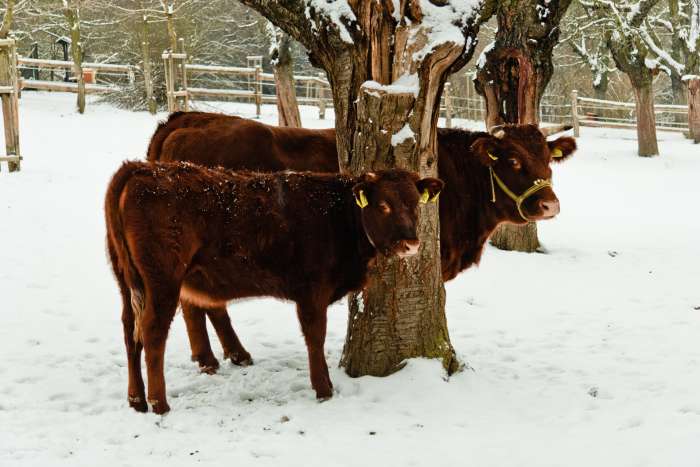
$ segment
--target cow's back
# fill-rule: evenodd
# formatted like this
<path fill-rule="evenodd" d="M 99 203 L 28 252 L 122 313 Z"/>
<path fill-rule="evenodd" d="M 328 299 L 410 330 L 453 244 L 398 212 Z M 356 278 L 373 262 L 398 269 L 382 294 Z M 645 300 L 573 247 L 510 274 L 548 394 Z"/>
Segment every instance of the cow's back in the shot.
<path fill-rule="evenodd" d="M 334 129 L 320 130 L 276 127 L 263 124 L 259 122 L 238 117 L 212 113 L 194 112 L 179 112 L 171 115 L 169 119 L 158 127 L 151 141 L 148 153 L 148 161 L 186 161 L 209 167 L 224 167 L 236 170 L 251 170 L 265 172 L 288 170 L 302 171 L 309 170 L 321 172 L 338 172 L 338 166 Z"/>

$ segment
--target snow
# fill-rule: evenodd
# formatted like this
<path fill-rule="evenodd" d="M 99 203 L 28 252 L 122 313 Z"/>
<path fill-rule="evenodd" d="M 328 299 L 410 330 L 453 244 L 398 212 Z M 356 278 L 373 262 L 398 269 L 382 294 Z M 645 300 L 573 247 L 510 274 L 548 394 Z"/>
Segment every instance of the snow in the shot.
<path fill-rule="evenodd" d="M 477 61 L 477 66 L 476 64 L 477 69 L 483 69 L 487 62 L 487 55 L 490 51 L 494 49 L 495 45 L 495 41 L 494 41 L 485 46 L 478 58 Z"/>
<path fill-rule="evenodd" d="M 392 83 L 388 85 L 384 85 L 376 81 L 371 80 L 363 82 L 362 87 L 366 92 L 372 93 L 373 90 L 382 91 L 389 94 L 413 94 L 417 99 L 420 89 L 418 75 L 416 74 L 404 74 Z M 374 93 L 374 95 L 378 95 L 378 93 Z"/>
<path fill-rule="evenodd" d="M 582 128 L 578 155 L 554 168 L 554 183 L 563 207 L 558 219 L 539 223 L 540 238 L 548 254 L 522 254 L 486 248 L 481 264 L 447 283 L 447 316 L 452 342 L 461 359 L 473 367 L 448 379 L 437 362 L 417 359 L 389 378 L 349 378 L 337 367 L 346 329 L 347 305 L 338 303 L 329 310 L 327 357 L 336 392 L 332 401 L 317 403 L 309 384 L 306 352 L 292 305 L 272 300 L 251 300 L 230 305 L 232 321 L 256 364 L 245 369 L 224 364 L 217 376 L 202 375 L 191 361 L 183 321 L 179 314 L 173 323 L 166 353 L 166 379 L 172 412 L 164 417 L 133 412 L 126 404 L 126 371 L 118 293 L 105 256 L 102 202 L 108 179 L 124 158 L 142 158 L 158 118 L 89 102 L 85 116 L 74 113 L 74 95 L 24 92 L 19 106 L 24 163 L 21 173 L 0 172 L 0 292 L 2 325 L 0 329 L 0 464 L 4 466 L 182 466 L 186 465 L 335 466 L 367 465 L 494 466 L 697 466 L 700 458 L 700 345 L 700 269 L 700 221 L 694 213 L 699 196 L 700 150 L 676 133 L 659 133 L 660 158 L 637 158 L 635 131 Z M 333 126 L 332 120 L 316 121 L 317 109 L 305 107 L 301 114 L 307 127 Z M 220 108 L 252 116 L 254 106 L 228 103 Z M 263 106 L 263 121 L 275 123 L 274 106 Z"/>
<path fill-rule="evenodd" d="M 413 61 L 420 61 L 433 50 L 446 43 L 466 45 L 466 40 L 461 25 L 468 24 L 473 17 L 478 14 L 481 6 L 481 0 L 464 0 L 454 1 L 443 6 L 434 4 L 430 1 L 424 0 L 419 3 L 423 16 L 421 30 L 427 33 L 426 45 L 420 50 L 414 53 Z"/>
<path fill-rule="evenodd" d="M 311 20 L 311 10 L 321 14 L 327 18 L 339 31 L 341 40 L 347 43 L 353 43 L 352 37 L 346 26 L 341 19 L 350 22 L 356 22 L 357 18 L 346 0 L 307 0 L 306 5 L 306 16 Z"/>
<path fill-rule="evenodd" d="M 415 139 L 415 135 L 413 131 L 407 122 L 399 131 L 392 136 L 391 141 L 391 145 L 395 147 L 409 139 Z"/>

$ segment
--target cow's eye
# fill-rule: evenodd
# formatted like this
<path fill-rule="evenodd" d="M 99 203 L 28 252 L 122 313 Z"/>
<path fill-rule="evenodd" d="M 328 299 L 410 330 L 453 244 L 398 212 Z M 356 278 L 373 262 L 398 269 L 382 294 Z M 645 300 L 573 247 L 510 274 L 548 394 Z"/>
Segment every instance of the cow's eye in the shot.
<path fill-rule="evenodd" d="M 387 213 L 388 215 L 391 211 L 391 209 L 390 207 L 386 202 L 382 201 L 378 203 L 378 205 L 381 212 L 386 215 Z"/>
<path fill-rule="evenodd" d="M 508 161 L 512 168 L 516 170 L 519 170 L 521 167 L 521 162 L 514 158 L 509 158 Z"/>

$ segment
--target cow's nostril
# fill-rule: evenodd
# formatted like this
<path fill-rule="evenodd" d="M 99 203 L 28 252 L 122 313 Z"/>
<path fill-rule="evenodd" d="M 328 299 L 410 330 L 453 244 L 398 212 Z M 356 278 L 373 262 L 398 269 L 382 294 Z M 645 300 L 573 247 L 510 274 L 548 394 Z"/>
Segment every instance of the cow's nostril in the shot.
<path fill-rule="evenodd" d="M 559 204 L 558 200 L 541 200 L 539 203 L 540 207 L 545 215 L 553 216 L 559 213 Z"/>
<path fill-rule="evenodd" d="M 402 247 L 403 251 L 401 251 L 397 254 L 401 257 L 413 256 L 418 252 L 420 245 L 420 240 L 404 240 L 402 243 Z"/>

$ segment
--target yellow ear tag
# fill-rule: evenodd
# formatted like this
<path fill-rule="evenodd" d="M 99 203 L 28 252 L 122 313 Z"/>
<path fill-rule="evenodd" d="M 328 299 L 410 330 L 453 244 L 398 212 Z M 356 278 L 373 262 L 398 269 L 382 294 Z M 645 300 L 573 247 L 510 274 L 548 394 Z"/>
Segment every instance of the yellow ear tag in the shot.
<path fill-rule="evenodd" d="M 489 152 L 487 152 L 488 156 L 493 160 L 495 161 L 498 160 L 498 157 L 494 156 Z"/>
<path fill-rule="evenodd" d="M 557 148 L 556 148 L 552 150 L 551 153 L 552 158 L 558 158 L 563 157 L 563 153 L 561 149 Z"/>
<path fill-rule="evenodd" d="M 430 200 L 430 202 L 435 203 L 437 202 L 440 192 L 436 193 Z"/>
<path fill-rule="evenodd" d="M 430 197 L 430 195 L 428 190 L 426 187 L 422 193 L 420 199 L 420 203 L 425 204 L 427 203 Z"/>
<path fill-rule="evenodd" d="M 359 207 L 363 209 L 369 204 L 363 190 L 359 190 L 359 198 L 357 195 L 355 198 L 356 203 Z"/>

